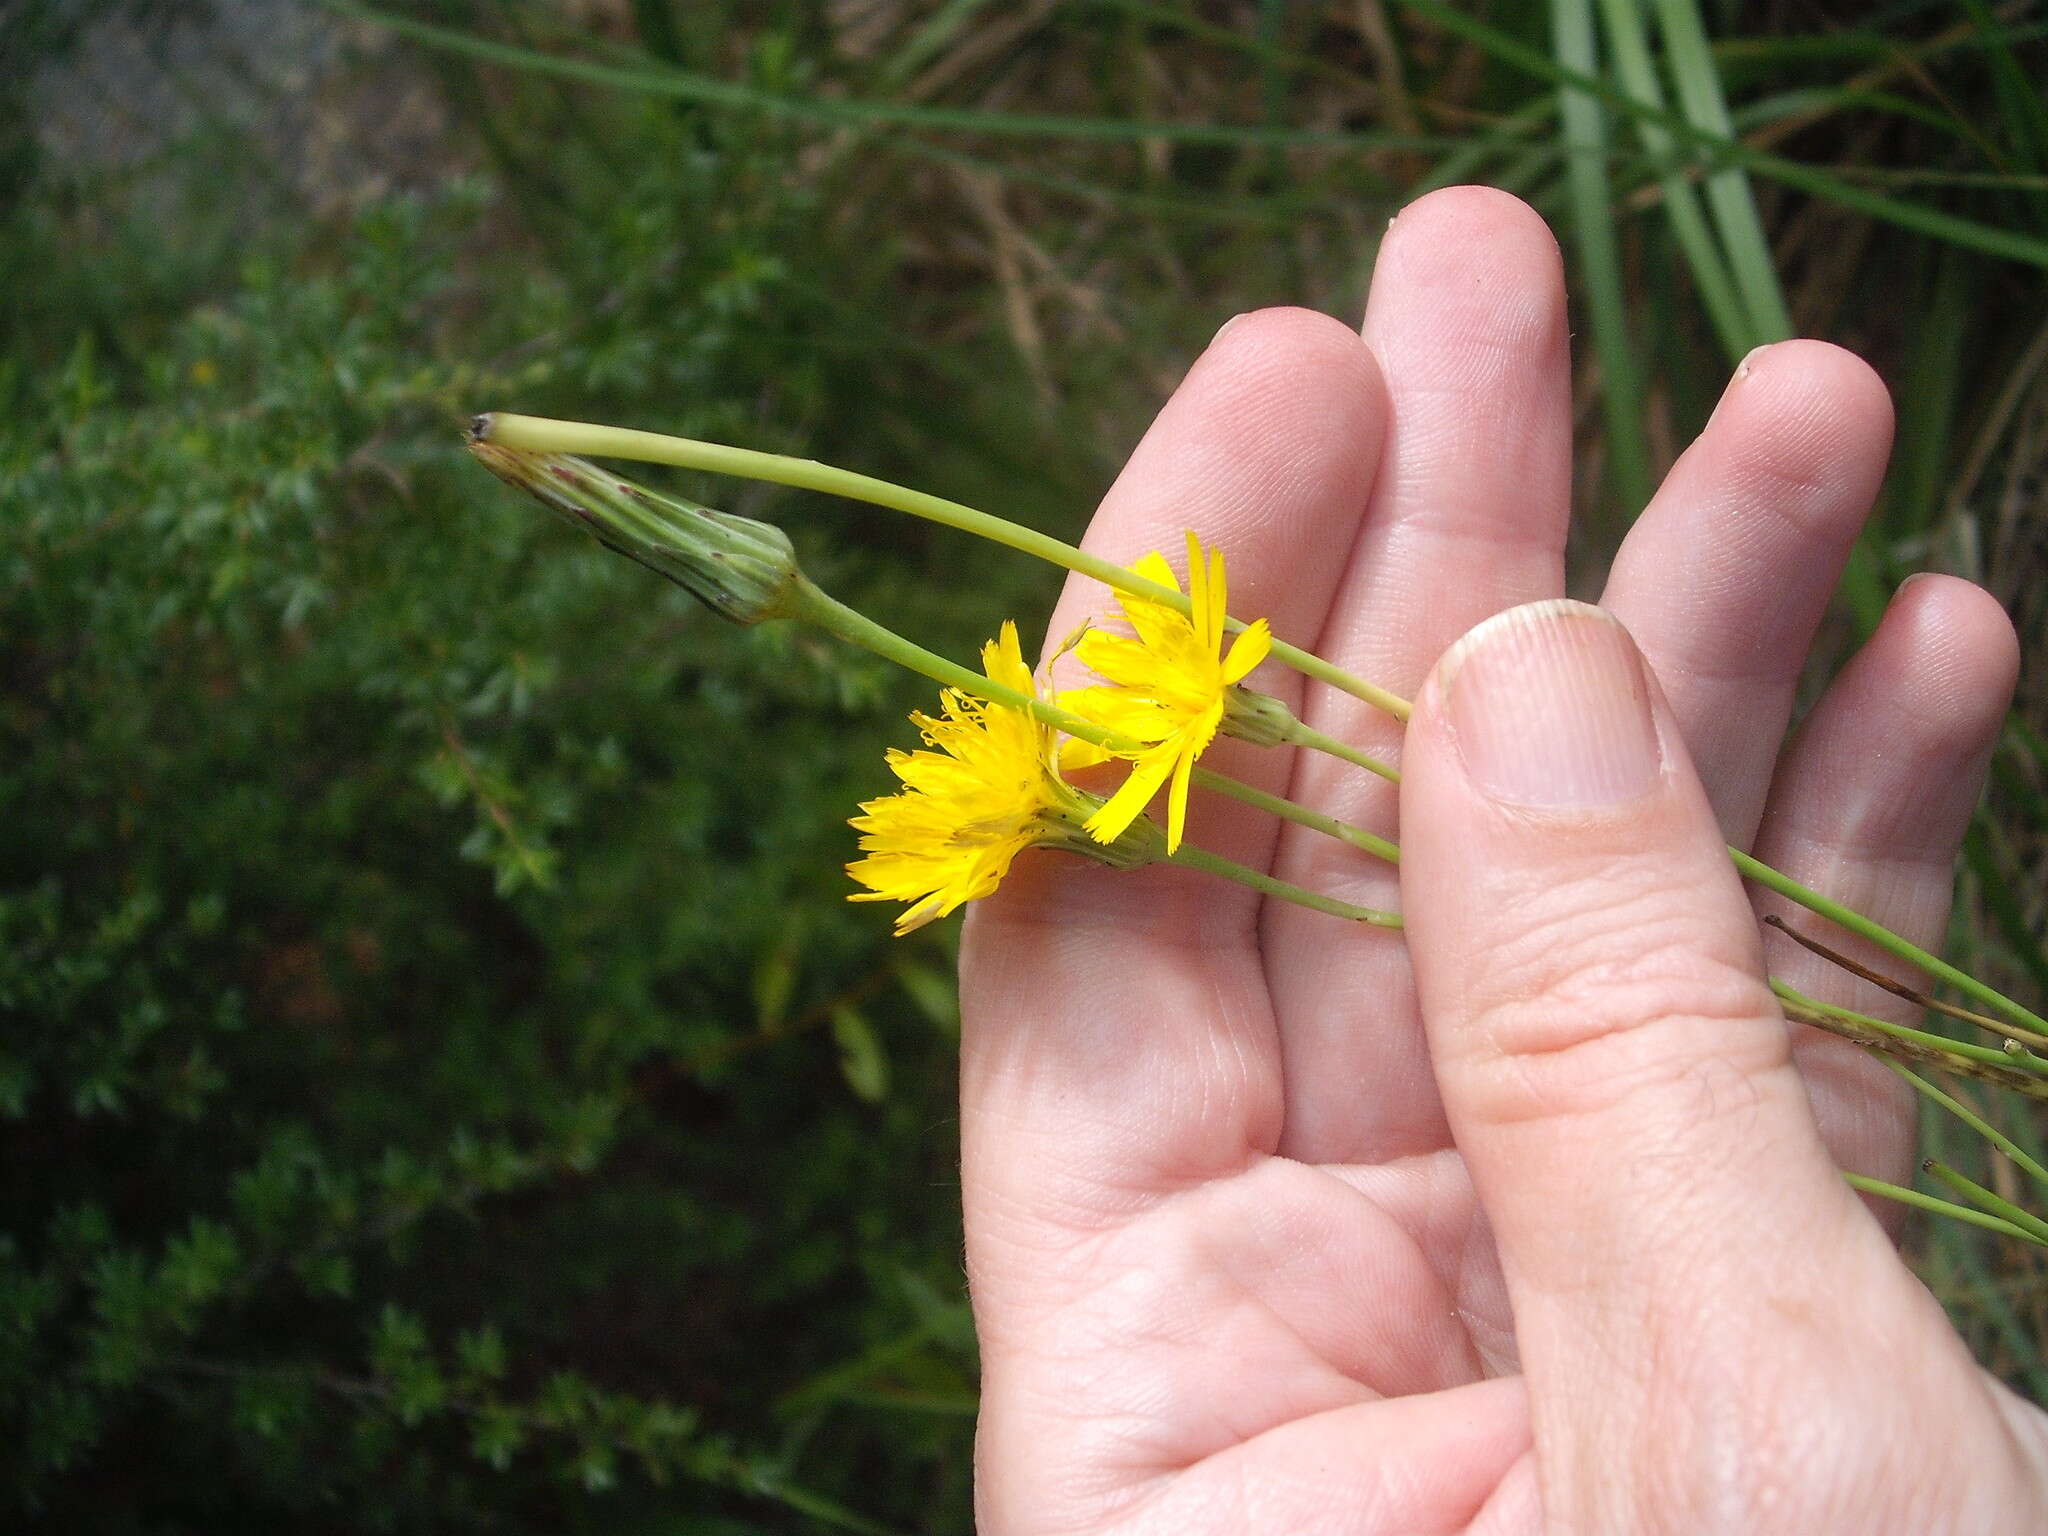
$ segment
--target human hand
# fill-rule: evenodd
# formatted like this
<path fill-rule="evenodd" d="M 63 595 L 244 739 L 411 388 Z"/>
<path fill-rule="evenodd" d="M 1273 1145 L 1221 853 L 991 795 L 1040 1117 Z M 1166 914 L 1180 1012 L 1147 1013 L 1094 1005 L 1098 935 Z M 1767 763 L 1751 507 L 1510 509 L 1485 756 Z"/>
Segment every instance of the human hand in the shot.
<path fill-rule="evenodd" d="M 1943 934 L 1953 861 L 2018 664 L 2005 614 L 1978 588 L 1937 576 L 1902 587 L 1878 630 L 1780 751 L 1804 655 L 1884 469 L 1891 410 L 1872 372 L 1837 348 L 1796 341 L 1754 353 L 1628 538 L 1597 611 L 1549 602 L 1561 593 L 1572 436 L 1564 302 L 1555 244 L 1533 212 L 1506 195 L 1469 187 L 1432 194 L 1400 215 L 1381 249 L 1363 334 L 1306 311 L 1262 311 L 1226 326 L 1157 420 L 1095 518 L 1087 547 L 1124 564 L 1193 530 L 1228 552 L 1234 610 L 1417 702 L 1406 734 L 1347 695 L 1262 676 L 1310 725 L 1400 762 L 1403 940 L 1167 867 L 1113 873 L 1076 860 L 1029 856 L 970 914 L 963 950 L 962 1142 L 968 1261 L 985 1368 L 977 1498 L 984 1532 L 1956 1532 L 2040 1529 L 2048 1517 L 2048 1420 L 1981 1373 L 1838 1167 L 1899 1180 L 1910 1163 L 1913 1118 L 1899 1081 L 1847 1041 L 1785 1026 L 1762 975 L 1892 1018 L 1905 1006 L 1759 928 L 1722 845 L 1731 841 L 1926 946 Z M 1198 797 L 1190 838 L 1224 855 L 1367 906 L 1397 905 L 1393 873 L 1346 846 Z M 1395 791 L 1332 759 L 1218 743 L 1213 766 L 1384 833 L 1396 831 Z M 1072 582 L 1049 631 L 1107 608 L 1101 588 Z"/>

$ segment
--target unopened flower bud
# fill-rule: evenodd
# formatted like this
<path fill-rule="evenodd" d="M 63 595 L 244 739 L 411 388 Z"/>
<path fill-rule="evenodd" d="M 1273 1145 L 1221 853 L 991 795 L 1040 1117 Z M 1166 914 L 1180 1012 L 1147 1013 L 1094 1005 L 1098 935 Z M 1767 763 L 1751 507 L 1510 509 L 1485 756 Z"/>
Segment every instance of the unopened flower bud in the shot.
<path fill-rule="evenodd" d="M 1223 696 L 1223 715 L 1221 727 L 1223 733 L 1262 747 L 1278 746 L 1293 741 L 1300 724 L 1282 700 L 1238 684 L 1225 688 Z"/>
<path fill-rule="evenodd" d="M 533 454 L 490 443 L 487 416 L 471 428 L 471 452 L 492 472 L 586 529 L 606 546 L 686 588 L 720 616 L 743 626 L 786 615 L 791 593 L 801 578 L 791 542 L 782 530 L 762 522 L 713 510 L 653 491 L 581 459 L 560 454 Z"/>

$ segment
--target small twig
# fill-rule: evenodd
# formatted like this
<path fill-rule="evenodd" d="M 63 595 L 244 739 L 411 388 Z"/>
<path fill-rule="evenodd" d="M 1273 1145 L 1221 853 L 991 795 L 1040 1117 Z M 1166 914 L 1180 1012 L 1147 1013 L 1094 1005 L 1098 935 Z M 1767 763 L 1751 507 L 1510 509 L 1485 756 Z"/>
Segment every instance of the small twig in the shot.
<path fill-rule="evenodd" d="M 1932 997 L 1873 970 L 1796 929 L 1778 915 L 1767 915 L 1762 921 L 1829 962 L 1893 995 L 1937 1014 L 1974 1025 L 2029 1046 L 2048 1048 L 2048 1037 Z"/>

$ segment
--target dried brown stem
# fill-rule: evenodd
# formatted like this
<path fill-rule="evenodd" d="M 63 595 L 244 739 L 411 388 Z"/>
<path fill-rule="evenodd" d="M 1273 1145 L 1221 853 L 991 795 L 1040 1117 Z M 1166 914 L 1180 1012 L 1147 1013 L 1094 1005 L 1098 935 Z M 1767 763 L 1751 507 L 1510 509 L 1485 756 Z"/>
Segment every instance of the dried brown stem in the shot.
<path fill-rule="evenodd" d="M 1779 916 L 1769 914 L 1762 921 L 1843 970 L 1915 1005 L 1949 1018 L 1974 1025 L 2031 1047 L 2048 1048 L 2048 1037 L 1935 998 L 1879 973 L 1796 929 Z"/>

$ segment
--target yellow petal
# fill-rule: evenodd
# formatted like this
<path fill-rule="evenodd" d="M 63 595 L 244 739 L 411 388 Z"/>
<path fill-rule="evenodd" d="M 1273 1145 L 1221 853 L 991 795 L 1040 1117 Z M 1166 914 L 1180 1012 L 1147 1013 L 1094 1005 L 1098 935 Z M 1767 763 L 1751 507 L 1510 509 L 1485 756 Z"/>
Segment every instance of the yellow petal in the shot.
<path fill-rule="evenodd" d="M 1179 754 L 1175 764 L 1174 781 L 1169 803 L 1168 852 L 1177 849 L 1184 824 L 1190 776 L 1197 761 L 1214 740 L 1222 720 L 1223 706 L 1219 695 L 1217 702 L 1199 716 L 1186 723 L 1177 739 Z"/>
<path fill-rule="evenodd" d="M 1086 688 L 1063 693 L 1059 698 L 1062 707 L 1105 729 L 1131 737 L 1142 743 L 1156 743 L 1172 733 L 1181 723 L 1180 718 L 1157 701 L 1141 695 L 1114 688 Z M 1129 752 L 1111 752 L 1112 756 L 1135 756 Z"/>
<path fill-rule="evenodd" d="M 1076 737 L 1068 737 L 1061 742 L 1058 763 L 1063 773 L 1094 766 L 1112 760 L 1114 755 L 1104 748 Z"/>
<path fill-rule="evenodd" d="M 1111 799 L 1095 812 L 1083 826 L 1097 842 L 1113 843 L 1144 810 L 1172 769 L 1177 743 L 1169 742 L 1135 760 L 1131 774 Z"/>
<path fill-rule="evenodd" d="M 1163 660 L 1193 653 L 1196 648 L 1194 632 L 1188 619 L 1177 610 L 1158 603 L 1124 594 L 1119 598 L 1122 611 L 1142 646 Z"/>
<path fill-rule="evenodd" d="M 1178 593 L 1182 590 L 1177 575 L 1161 553 L 1149 552 L 1130 567 L 1135 574 Z"/>
<path fill-rule="evenodd" d="M 1268 620 L 1260 619 L 1247 626 L 1234 640 L 1223 662 L 1222 679 L 1225 684 L 1234 684 L 1240 681 L 1258 666 L 1270 654 L 1272 639 Z"/>
<path fill-rule="evenodd" d="M 1160 671 L 1160 659 L 1156 652 L 1137 639 L 1092 630 L 1078 646 L 1079 659 L 1092 671 L 1108 681 L 1141 688 L 1151 683 Z"/>
<path fill-rule="evenodd" d="M 902 937 L 949 913 L 954 908 L 938 893 L 934 893 L 902 913 L 895 919 L 894 936 Z"/>
<path fill-rule="evenodd" d="M 1192 742 L 1184 742 L 1173 763 L 1173 779 L 1169 794 L 1167 840 L 1166 845 L 1169 855 L 1178 850 L 1184 832 L 1190 779 L 1198 748 Z"/>
<path fill-rule="evenodd" d="M 1212 548 L 1209 553 L 1210 562 L 1208 626 L 1205 635 L 1205 653 L 1211 656 L 1216 655 L 1221 647 L 1227 619 L 1227 584 L 1224 559 L 1221 549 Z"/>
<path fill-rule="evenodd" d="M 1030 694 L 1034 693 L 1032 673 L 1023 660 L 1017 631 L 1014 621 L 1005 620 L 996 639 L 983 647 L 983 672 L 989 679 L 1021 693 Z"/>
<path fill-rule="evenodd" d="M 1186 534 L 1191 626 L 1197 643 L 1207 655 L 1214 655 L 1216 642 L 1210 638 L 1212 594 L 1209 570 L 1198 538 L 1191 529 Z"/>

